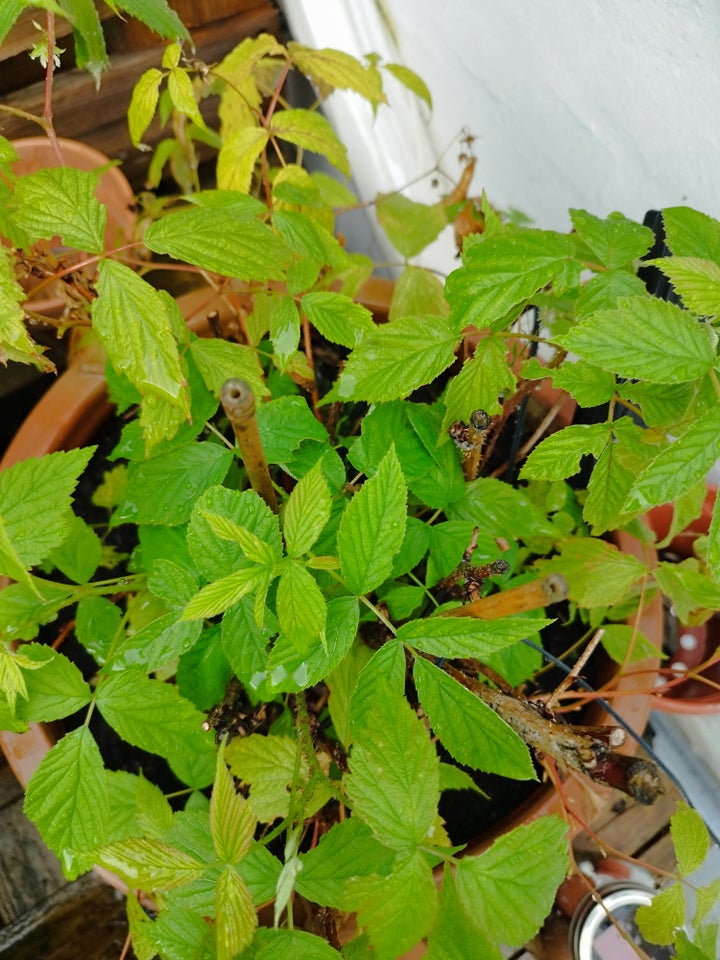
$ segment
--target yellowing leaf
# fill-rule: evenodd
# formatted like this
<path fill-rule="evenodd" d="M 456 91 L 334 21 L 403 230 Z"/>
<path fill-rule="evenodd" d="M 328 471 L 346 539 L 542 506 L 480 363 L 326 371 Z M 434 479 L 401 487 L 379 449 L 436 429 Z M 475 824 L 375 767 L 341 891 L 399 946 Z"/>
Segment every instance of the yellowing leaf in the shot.
<path fill-rule="evenodd" d="M 388 63 L 382 67 L 393 76 L 408 89 L 427 103 L 428 108 L 432 109 L 432 97 L 428 87 L 419 75 L 414 71 L 402 64 Z"/>
<path fill-rule="evenodd" d="M 291 41 L 287 46 L 292 60 L 299 70 L 320 87 L 322 93 L 326 94 L 336 88 L 353 90 L 363 96 L 373 104 L 379 104 L 386 101 L 379 75 L 362 64 L 355 58 L 345 52 L 328 48 L 316 49 Z"/>
<path fill-rule="evenodd" d="M 249 192 L 256 163 L 267 143 L 269 138 L 268 132 L 262 128 L 248 125 L 231 137 L 224 139 L 218 156 L 217 167 L 217 180 L 219 189 L 231 189 L 245 193 Z"/>
<path fill-rule="evenodd" d="M 345 146 L 338 138 L 329 122 L 320 114 L 300 109 L 277 111 L 273 116 L 270 125 L 270 134 L 305 149 L 323 156 L 342 173 L 349 176 L 351 171 Z"/>
<path fill-rule="evenodd" d="M 154 116 L 159 96 L 159 86 L 162 79 L 162 72 L 156 68 L 152 68 L 144 72 L 134 87 L 130 105 L 128 109 L 128 123 L 131 140 L 134 146 L 142 149 L 141 140 Z"/>

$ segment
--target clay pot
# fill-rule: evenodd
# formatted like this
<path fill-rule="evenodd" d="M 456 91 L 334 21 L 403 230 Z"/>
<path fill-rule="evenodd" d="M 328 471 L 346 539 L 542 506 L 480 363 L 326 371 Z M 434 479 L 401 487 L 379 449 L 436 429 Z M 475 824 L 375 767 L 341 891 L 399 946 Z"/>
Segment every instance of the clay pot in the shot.
<path fill-rule="evenodd" d="M 670 613 L 667 619 L 667 640 L 673 639 L 671 657 L 667 664 L 677 679 L 685 671 L 695 671 L 698 666 L 715 658 L 713 663 L 700 671 L 698 676 L 716 685 L 720 684 L 720 613 L 712 615 L 705 623 L 698 626 L 683 625 Z M 720 689 L 696 677 L 689 677 L 670 686 L 653 700 L 653 708 L 662 712 L 680 714 L 707 714 L 720 712 Z M 717 488 L 708 485 L 700 516 L 670 541 L 669 550 L 681 559 L 694 556 L 694 543 L 697 537 L 708 533 L 717 495 Z M 673 512 L 671 503 L 651 508 L 647 519 L 659 542 L 663 541 L 669 533 Z"/>

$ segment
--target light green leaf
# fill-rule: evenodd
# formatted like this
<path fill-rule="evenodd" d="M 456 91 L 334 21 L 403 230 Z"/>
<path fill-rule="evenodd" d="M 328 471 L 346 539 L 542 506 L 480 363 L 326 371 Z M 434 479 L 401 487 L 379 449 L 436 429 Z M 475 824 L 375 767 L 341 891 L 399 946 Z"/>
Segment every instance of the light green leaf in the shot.
<path fill-rule="evenodd" d="M 702 817 L 697 811 L 684 802 L 679 802 L 677 809 L 670 822 L 671 835 L 680 873 L 684 877 L 690 875 L 702 865 L 709 850 L 710 842 L 708 830 Z"/>
<path fill-rule="evenodd" d="M 22 561 L 8 534 L 5 523 L 0 515 L 0 571 L 6 576 L 22 584 L 39 596 L 37 587 Z"/>
<path fill-rule="evenodd" d="M 156 68 L 150 68 L 143 73 L 135 85 L 128 111 L 128 123 L 131 140 L 135 148 L 141 148 L 141 141 L 154 116 L 159 97 L 159 88 L 163 75 L 161 71 Z"/>
<path fill-rule="evenodd" d="M 618 299 L 618 309 L 598 311 L 580 320 L 564 336 L 556 338 L 565 348 L 599 367 L 622 377 L 643 379 L 655 383 L 681 383 L 702 377 L 711 369 L 715 360 L 714 346 L 708 329 L 682 309 L 670 303 L 647 297 L 628 297 Z"/>
<path fill-rule="evenodd" d="M 583 516 L 587 523 L 591 525 L 593 534 L 598 535 L 607 530 L 620 528 L 626 513 L 626 502 L 641 466 L 631 452 L 622 445 L 620 437 L 617 442 L 607 444 L 594 467 L 588 485 L 588 495 L 583 508 Z"/>
<path fill-rule="evenodd" d="M 141 21 L 158 35 L 169 40 L 190 39 L 189 33 L 177 14 L 168 4 L 165 0 L 114 0 L 115 5 Z"/>
<path fill-rule="evenodd" d="M 580 318 L 600 310 L 615 308 L 619 299 L 625 297 L 643 296 L 647 294 L 644 283 L 638 276 L 623 269 L 615 269 L 594 275 L 588 282 L 583 285 L 577 300 L 576 311 L 576 316 Z"/>
<path fill-rule="evenodd" d="M 376 202 L 376 209 L 378 221 L 392 244 L 404 258 L 410 258 L 419 254 L 436 239 L 448 223 L 443 203 L 428 205 L 413 201 L 398 193 L 379 195 Z M 422 312 L 429 313 L 427 306 Z"/>
<path fill-rule="evenodd" d="M 232 377 L 236 377 L 246 381 L 257 398 L 268 396 L 269 392 L 264 380 L 256 351 L 246 345 L 220 339 L 197 338 L 191 341 L 190 351 L 206 385 L 215 396 L 219 396 L 221 388 L 226 380 Z"/>
<path fill-rule="evenodd" d="M 353 686 L 350 699 L 350 726 L 353 737 L 360 736 L 367 726 L 372 709 L 378 696 L 378 690 L 384 690 L 387 686 L 395 695 L 402 695 L 405 688 L 406 663 L 402 645 L 398 642 L 388 642 L 363 662 L 359 671 L 353 678 Z M 362 645 L 354 650 L 363 650 Z M 349 736 L 344 742 L 349 743 Z"/>
<path fill-rule="evenodd" d="M 445 297 L 443 283 L 433 272 L 425 268 L 407 264 L 398 278 L 393 289 L 388 319 L 392 322 L 405 316 L 436 315 L 444 317 L 449 316 L 449 306 Z"/>
<path fill-rule="evenodd" d="M 445 286 L 453 317 L 458 329 L 471 325 L 497 330 L 505 328 L 510 311 L 517 312 L 535 293 L 556 281 L 568 285 L 576 285 L 580 277 L 581 265 L 575 258 L 577 241 L 571 236 L 565 236 L 546 231 L 522 228 L 508 228 L 493 236 L 487 236 L 467 246 L 464 255 L 464 265 L 450 274 Z M 509 319 L 517 319 L 514 313 Z"/>
<path fill-rule="evenodd" d="M 483 410 L 491 416 L 500 412 L 502 398 L 515 388 L 516 378 L 507 360 L 507 348 L 503 339 L 496 337 L 488 337 L 479 341 L 473 357 L 467 360 L 460 371 L 451 381 L 444 395 L 446 410 L 443 426 L 445 430 L 455 421 L 468 421 L 472 413 L 478 409 Z"/>
<path fill-rule="evenodd" d="M 496 943 L 518 947 L 533 937 L 551 910 L 556 891 L 565 874 L 568 864 L 567 825 L 557 816 L 546 816 L 515 829 L 496 840 L 488 851 L 478 856 L 464 858 L 457 864 L 455 878 L 458 897 L 465 911 L 482 931 Z"/>
<path fill-rule="evenodd" d="M 544 510 L 540 510 L 530 499 L 524 490 L 512 488 L 509 484 L 496 479 L 483 477 L 466 484 L 464 496 L 448 506 L 447 512 L 449 519 L 469 521 L 491 536 L 504 538 L 513 541 L 519 539 L 532 541 L 537 538 L 555 538 L 556 532 L 548 521 Z"/>
<path fill-rule="evenodd" d="M 452 326 L 443 318 L 431 317 L 405 317 L 380 327 L 366 336 L 351 354 L 340 376 L 333 399 L 379 402 L 405 397 L 419 387 L 432 381 L 454 361 L 454 350 L 459 338 Z"/>
<path fill-rule="evenodd" d="M 699 570 L 697 562 L 691 558 L 679 563 L 669 562 L 661 562 L 653 572 L 659 586 L 672 601 L 679 619 L 683 623 L 692 622 L 694 614 L 700 611 L 716 610 L 720 608 L 720 584 Z"/>
<path fill-rule="evenodd" d="M 608 402 L 615 392 L 615 379 L 613 374 L 580 360 L 576 362 L 564 362 L 559 368 L 548 368 L 541 365 L 538 361 L 533 359 L 522 365 L 522 376 L 528 379 L 539 379 L 550 376 L 553 386 L 559 389 L 565 390 L 578 400 L 579 405 L 591 407 Z"/>
<path fill-rule="evenodd" d="M 13 266 L 10 261 L 10 251 L 3 246 L 0 250 L 0 363 L 4 364 L 8 361 L 31 363 L 46 371 L 54 370 L 54 364 L 42 357 L 42 349 L 31 340 L 24 323 L 24 312 L 19 304 L 26 299 L 26 294 L 16 280 Z"/>
<path fill-rule="evenodd" d="M 187 854 L 159 840 L 147 838 L 134 837 L 102 847 L 93 854 L 96 863 L 116 873 L 134 889 L 140 888 L 149 891 L 167 889 L 183 885 L 200 877 L 205 869 L 205 865 Z"/>
<path fill-rule="evenodd" d="M 339 50 L 328 48 L 314 48 L 292 41 L 286 46 L 293 62 L 301 72 L 325 92 L 328 87 L 353 90 L 375 105 L 385 101 L 380 79 L 375 71 L 370 70 L 349 54 Z"/>
<path fill-rule="evenodd" d="M 24 675 L 28 703 L 23 707 L 22 714 L 25 719 L 36 722 L 48 722 L 64 718 L 86 706 L 91 701 L 91 692 L 78 667 L 64 656 L 44 644 L 34 643 L 20 647 L 23 657 L 33 662 L 33 668 L 29 669 Z"/>
<path fill-rule="evenodd" d="M 101 71 L 108 66 L 108 61 L 102 25 L 93 0 L 58 0 L 73 28 L 73 34 L 75 42 L 75 56 L 77 68 L 87 69 L 94 78 L 96 87 L 99 87 Z"/>
<path fill-rule="evenodd" d="M 357 906 L 359 926 L 366 927 L 375 950 L 373 954 L 380 960 L 389 960 L 405 953 L 429 932 L 437 915 L 438 897 L 431 870 L 422 851 L 414 851 L 398 857 L 389 876 L 360 877 L 352 883 L 351 895 Z"/>
<path fill-rule="evenodd" d="M 215 924 L 217 955 L 218 960 L 234 960 L 251 942 L 258 923 L 258 917 L 247 887 L 236 871 L 228 865 L 222 872 L 216 883 L 215 910 L 216 919 Z"/>
<path fill-rule="evenodd" d="M 297 352 L 300 335 L 300 318 L 297 306 L 292 298 L 287 296 L 275 300 L 270 318 L 270 336 L 280 372 L 284 373 Z"/>
<path fill-rule="evenodd" d="M 67 876 L 72 879 L 80 872 L 73 854 L 84 852 L 105 842 L 108 819 L 108 794 L 102 758 L 96 743 L 87 727 L 83 726 L 63 737 L 44 758 L 28 784 L 23 810 L 37 826 L 45 842 L 60 858 Z"/>
<path fill-rule="evenodd" d="M 357 817 L 352 817 L 334 825 L 330 831 L 322 837 L 317 846 L 301 856 L 302 868 L 297 877 L 295 885 L 298 893 L 318 904 L 342 909 L 346 906 L 345 897 L 345 885 L 354 877 L 376 874 L 386 875 L 390 873 L 395 855 L 380 844 L 373 838 L 370 828 Z"/>
<path fill-rule="evenodd" d="M 311 549 L 329 520 L 332 506 L 330 491 L 323 475 L 320 461 L 295 485 L 283 513 L 283 530 L 289 557 L 300 557 Z"/>
<path fill-rule="evenodd" d="M 173 685 L 149 678 L 139 669 L 126 669 L 125 671 L 107 676 L 97 688 L 97 706 L 105 719 L 128 743 L 166 758 L 173 768 L 190 786 L 203 787 L 212 781 L 215 764 L 215 754 L 212 734 L 201 728 L 206 716 L 181 696 Z"/>
<path fill-rule="evenodd" d="M 681 257 L 675 256 L 651 260 L 647 263 L 658 268 L 671 282 L 677 294 L 681 296 L 684 306 L 695 313 L 703 315 L 717 315 L 720 311 L 720 264 L 710 260 L 691 257 Z"/>
<path fill-rule="evenodd" d="M 227 768 L 224 757 L 224 749 L 218 751 L 215 777 L 209 810 L 210 828 L 216 853 L 224 863 L 233 864 L 244 858 L 249 849 L 257 823 L 246 799 L 236 791 L 233 778 Z"/>
<path fill-rule="evenodd" d="M 228 138 L 224 139 L 217 159 L 217 184 L 220 189 L 236 190 L 242 193 L 248 193 L 252 184 L 253 175 L 258 158 L 268 143 L 269 135 L 265 129 L 254 126 L 247 126 Z"/>
<path fill-rule="evenodd" d="M 192 82 L 188 73 L 184 68 L 176 66 L 170 70 L 167 78 L 168 92 L 174 107 L 180 113 L 186 116 L 201 129 L 206 127 L 194 94 Z"/>
<path fill-rule="evenodd" d="M 385 846 L 398 851 L 409 851 L 425 840 L 432 842 L 439 796 L 439 772 L 437 755 L 423 723 L 410 708 L 403 696 L 396 694 L 386 683 L 376 685 L 376 699 L 366 713 L 364 726 L 353 747 L 350 759 L 350 773 L 345 779 L 346 790 L 354 813 L 370 826 L 376 838 Z"/>
<path fill-rule="evenodd" d="M 99 266 L 98 297 L 92 306 L 93 326 L 101 340 L 115 369 L 124 374 L 140 392 L 157 391 L 181 408 L 185 416 L 189 416 L 189 405 L 183 389 L 184 379 L 180 364 L 177 344 L 173 336 L 170 316 L 161 295 L 127 266 L 108 259 Z"/>
<path fill-rule="evenodd" d="M 645 510 L 650 506 L 670 501 L 686 492 L 706 475 L 720 454 L 720 408 L 714 407 L 698 418 L 672 442 L 662 450 L 638 477 L 629 497 L 627 507 Z"/>
<path fill-rule="evenodd" d="M 269 579 L 269 573 L 262 567 L 243 568 L 203 587 L 188 603 L 180 619 L 185 620 L 206 619 L 218 615 L 267 583 Z"/>
<path fill-rule="evenodd" d="M 258 928 L 253 943 L 254 952 L 249 960 L 314 960 L 341 960 L 341 955 L 329 945 L 326 940 L 312 934 L 299 930 Z"/>
<path fill-rule="evenodd" d="M 374 475 L 380 462 L 393 444 L 405 478 L 410 483 L 421 478 L 430 471 L 434 463 L 432 454 L 412 427 L 409 417 L 409 402 L 400 400 L 374 405 L 362 420 L 362 433 L 350 448 L 349 455 L 350 462 L 360 471 L 370 477 Z"/>
<path fill-rule="evenodd" d="M 0 9 L 0 43 L 2 43 L 22 11 L 25 7 L 25 0 L 7 0 Z"/>
<path fill-rule="evenodd" d="M 662 213 L 667 243 L 674 255 L 678 257 L 691 257 L 711 260 L 720 263 L 720 222 L 706 214 L 684 206 L 663 209 Z"/>
<path fill-rule="evenodd" d="M 317 637 L 324 638 L 327 613 L 326 601 L 312 574 L 300 562 L 290 559 L 281 574 L 278 586 L 276 603 L 278 620 L 282 631 L 297 651 L 306 652 Z"/>
<path fill-rule="evenodd" d="M 270 135 L 294 144 L 302 148 L 322 155 L 344 175 L 349 176 L 351 172 L 346 149 L 335 133 L 329 122 L 320 114 L 301 109 L 278 110 L 273 114 L 269 127 Z"/>
<path fill-rule="evenodd" d="M 352 349 L 361 341 L 363 337 L 375 329 L 371 312 L 345 295 L 328 291 L 315 291 L 305 294 L 302 300 L 302 309 L 310 322 L 322 336 L 334 343 L 340 344 Z"/>
<path fill-rule="evenodd" d="M 0 519 L 22 565 L 29 568 L 46 559 L 50 552 L 61 544 L 69 532 L 72 515 L 70 511 L 71 498 L 79 477 L 86 467 L 95 448 L 86 447 L 67 451 L 58 451 L 39 458 L 31 458 L 15 464 L 0 473 Z M 13 577 L 13 571 L 7 571 Z"/>
<path fill-rule="evenodd" d="M 252 218 L 238 219 L 228 210 L 195 206 L 169 214 L 151 225 L 144 235 L 145 244 L 156 253 L 165 254 L 223 275 L 249 281 L 283 280 L 285 275 L 284 266 L 289 258 L 289 251 L 268 226 Z"/>
<path fill-rule="evenodd" d="M 650 656 L 658 657 L 658 648 L 650 642 L 644 634 L 628 624 L 618 624 L 608 623 L 603 625 L 603 634 L 601 640 L 603 646 L 610 657 L 617 663 L 621 665 L 625 664 L 629 650 L 632 650 L 628 661 L 632 663 L 645 659 Z"/>
<path fill-rule="evenodd" d="M 677 931 L 685 922 L 685 916 L 686 910 L 685 897 L 682 887 L 679 883 L 674 883 L 654 896 L 652 904 L 640 906 L 636 911 L 635 920 L 642 935 L 649 943 L 660 944 L 669 944 L 673 942 Z"/>
<path fill-rule="evenodd" d="M 238 543 L 248 560 L 261 565 L 270 566 L 280 559 L 280 554 L 275 545 L 267 543 L 246 527 L 240 525 L 230 518 L 222 514 L 213 512 L 203 508 L 199 508 L 198 512 L 207 522 L 209 527 L 213 534 L 221 539 L 234 541 Z"/>
<path fill-rule="evenodd" d="M 495 620 L 481 620 L 469 617 L 439 617 L 418 619 L 402 625 L 397 632 L 397 640 L 436 656 L 450 658 L 476 658 L 481 660 L 537 632 L 552 621 L 538 617 L 515 617 L 510 616 Z"/>
<path fill-rule="evenodd" d="M 717 498 L 716 499 L 708 532 L 707 547 L 707 562 L 709 569 L 716 580 L 720 581 L 720 504 Z"/>
<path fill-rule="evenodd" d="M 460 763 L 482 771 L 521 780 L 537 779 L 528 748 L 518 735 L 494 711 L 441 669 L 421 658 L 416 657 L 413 673 L 420 701 L 434 731 L 450 754 Z"/>
<path fill-rule="evenodd" d="M 611 425 L 604 423 L 570 425 L 546 437 L 530 454 L 520 472 L 521 479 L 558 480 L 569 478 L 579 471 L 582 457 L 588 455 L 598 458 L 609 441 Z"/>
<path fill-rule="evenodd" d="M 203 492 L 221 481 L 225 476 L 232 460 L 232 451 L 213 442 L 199 442 L 175 447 L 164 453 L 142 462 L 131 464 L 129 481 L 124 498 L 113 516 L 113 525 L 129 522 L 141 524 L 178 525 L 187 521 L 196 502 Z"/>
<path fill-rule="evenodd" d="M 615 546 L 602 540 L 587 537 L 563 540 L 558 543 L 560 555 L 550 560 L 537 561 L 535 565 L 543 574 L 560 573 L 568 580 L 570 599 L 584 607 L 601 607 L 615 604 L 625 597 L 635 583 L 648 572 L 646 566 L 633 556 L 622 552 Z"/>
<path fill-rule="evenodd" d="M 469 790 L 483 795 L 483 792 L 475 783 L 471 776 L 465 771 L 451 763 L 440 762 L 440 788 L 441 792 L 456 790 Z"/>
<path fill-rule="evenodd" d="M 68 535 L 62 545 L 54 549 L 48 559 L 67 577 L 76 583 L 81 584 L 89 581 L 100 564 L 102 557 L 102 542 L 93 529 L 80 517 L 73 515 L 70 520 Z"/>
<path fill-rule="evenodd" d="M 627 218 L 619 213 L 612 213 L 604 220 L 593 215 L 584 210 L 572 209 L 570 213 L 575 230 L 596 255 L 600 263 L 610 270 L 630 265 L 634 260 L 643 256 L 653 246 L 654 236 L 649 228 Z"/>
<path fill-rule="evenodd" d="M 425 960 L 502 960 L 502 955 L 496 946 L 488 941 L 484 932 L 476 925 L 474 912 L 470 913 L 465 909 L 458 896 L 452 870 L 446 865 L 443 878 L 438 919 L 428 938 L 428 949 Z"/>
<path fill-rule="evenodd" d="M 426 84 L 418 74 L 404 65 L 395 63 L 388 63 L 383 65 L 384 69 L 393 76 L 408 89 L 414 93 L 426 103 L 429 109 L 432 109 L 432 96 Z"/>
<path fill-rule="evenodd" d="M 370 592 L 387 579 L 392 570 L 393 559 L 398 552 L 404 537 L 406 514 L 406 490 L 404 478 L 393 447 L 379 464 L 376 475 L 367 481 L 346 508 L 338 532 L 338 553 L 344 578 L 350 590 L 358 595 Z"/>
<path fill-rule="evenodd" d="M 67 167 L 45 168 L 35 173 L 26 175 L 17 180 L 12 206 L 17 223 L 26 231 L 32 241 L 61 236 L 65 245 L 90 253 L 99 253 L 103 252 L 106 210 L 94 196 L 98 180 L 98 174 Z"/>
<path fill-rule="evenodd" d="M 268 463 L 284 463 L 291 460 L 303 441 L 312 440 L 322 443 L 327 442 L 327 432 L 323 425 L 314 417 L 305 399 L 298 396 L 287 396 L 261 405 L 256 412 L 258 427 Z"/>

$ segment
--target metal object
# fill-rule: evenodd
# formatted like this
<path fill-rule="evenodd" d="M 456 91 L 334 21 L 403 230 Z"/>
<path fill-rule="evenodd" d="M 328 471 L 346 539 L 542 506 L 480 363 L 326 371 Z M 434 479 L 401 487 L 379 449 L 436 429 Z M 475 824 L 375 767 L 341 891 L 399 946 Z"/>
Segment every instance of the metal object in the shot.
<path fill-rule="evenodd" d="M 602 900 L 602 906 L 589 892 L 580 902 L 574 913 L 570 928 L 570 943 L 573 960 L 637 960 L 638 954 L 631 944 L 640 947 L 651 960 L 670 960 L 674 956 L 667 947 L 648 944 L 641 935 L 634 920 L 637 908 L 651 903 L 655 892 L 651 889 L 631 881 L 620 881 L 602 886 L 597 891 Z"/>

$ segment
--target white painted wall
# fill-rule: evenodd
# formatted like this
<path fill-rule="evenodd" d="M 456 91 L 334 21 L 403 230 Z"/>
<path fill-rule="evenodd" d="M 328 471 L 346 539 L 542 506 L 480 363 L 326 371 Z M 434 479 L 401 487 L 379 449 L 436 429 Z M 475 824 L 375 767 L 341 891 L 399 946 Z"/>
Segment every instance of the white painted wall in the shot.
<path fill-rule="evenodd" d="M 334 94 L 328 106 L 331 119 L 349 145 L 356 180 L 366 199 L 377 189 L 394 189 L 428 170 L 446 150 L 444 167 L 455 174 L 458 132 L 465 126 L 476 136 L 477 171 L 473 189 L 485 188 L 495 206 L 520 208 L 541 227 L 564 229 L 569 225 L 566 209 L 577 206 L 602 216 L 616 209 L 639 220 L 648 208 L 687 203 L 720 218 L 720 4 L 715 0 L 404 0 L 284 0 L 289 23 L 296 38 L 316 45 L 340 47 L 358 55 L 375 50 L 387 59 L 403 62 L 421 74 L 433 93 L 435 108 L 429 121 L 421 106 L 388 84 L 394 112 L 382 107 L 374 123 L 369 110 L 353 94 Z M 421 188 L 409 193 L 422 200 Z"/>

